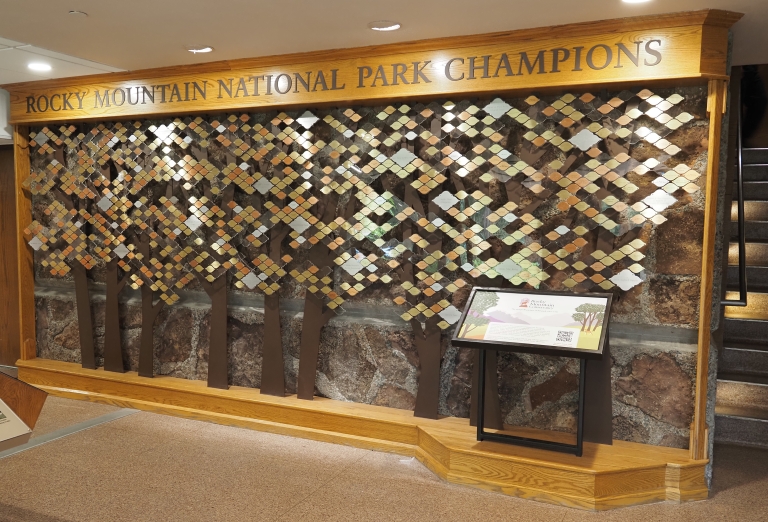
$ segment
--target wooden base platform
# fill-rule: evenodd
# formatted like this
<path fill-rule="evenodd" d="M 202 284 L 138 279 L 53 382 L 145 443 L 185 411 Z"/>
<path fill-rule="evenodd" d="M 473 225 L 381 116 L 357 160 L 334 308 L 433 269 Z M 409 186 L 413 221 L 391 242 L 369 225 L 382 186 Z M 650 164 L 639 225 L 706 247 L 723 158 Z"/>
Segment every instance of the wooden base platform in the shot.
<path fill-rule="evenodd" d="M 409 411 L 317 398 L 312 401 L 299 400 L 295 396 L 279 397 L 264 395 L 254 389 L 235 387 L 225 390 L 208 388 L 204 382 L 167 377 L 143 378 L 134 373 L 120 374 L 82 368 L 76 364 L 47 360 L 18 361 L 19 378 L 54 395 L 102 403 L 322 441 L 414 456 L 445 480 L 525 498 L 584 509 L 599 510 L 670 500 L 679 502 L 706 499 L 708 495 L 704 474 L 706 460 L 690 460 L 688 451 L 619 441 L 610 446 L 585 443 L 583 457 L 476 440 L 476 432 L 466 419 L 446 418 L 436 420 L 415 418 Z M 515 435 L 543 437 L 546 433 L 527 429 L 512 429 Z M 569 436 L 547 433 L 556 439 Z"/>

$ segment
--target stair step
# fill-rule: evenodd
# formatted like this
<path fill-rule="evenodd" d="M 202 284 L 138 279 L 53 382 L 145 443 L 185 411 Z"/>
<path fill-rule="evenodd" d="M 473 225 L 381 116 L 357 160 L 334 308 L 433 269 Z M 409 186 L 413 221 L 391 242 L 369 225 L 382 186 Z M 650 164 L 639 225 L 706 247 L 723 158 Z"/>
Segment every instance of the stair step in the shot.
<path fill-rule="evenodd" d="M 746 257 L 747 265 L 752 266 L 768 266 L 768 243 L 755 243 L 746 243 Z M 738 265 L 738 244 L 732 241 L 729 245 L 729 265 Z"/>
<path fill-rule="evenodd" d="M 746 270 L 748 290 L 758 292 L 768 292 L 768 267 L 747 266 Z M 727 277 L 727 286 L 729 290 L 736 291 L 738 290 L 739 279 L 738 266 L 728 266 Z"/>
<path fill-rule="evenodd" d="M 748 319 L 768 321 L 768 294 L 764 293 L 748 291 L 747 296 L 747 307 L 741 307 L 725 306 L 725 317 L 729 319 Z M 726 293 L 726 299 L 733 300 L 740 298 L 738 292 L 730 291 Z"/>
<path fill-rule="evenodd" d="M 768 383 L 768 378 L 757 376 L 748 376 L 737 374 L 726 374 L 722 372 L 718 374 L 717 385 L 716 405 L 719 407 L 749 407 L 765 411 L 768 416 Z M 740 379 L 760 380 L 765 382 L 748 382 Z"/>
<path fill-rule="evenodd" d="M 768 221 L 768 201 L 745 201 L 745 219 L 749 221 Z M 731 220 L 735 222 L 738 219 L 737 202 L 733 200 L 731 215 Z"/>
<path fill-rule="evenodd" d="M 743 169 L 742 172 L 744 181 L 755 181 L 768 180 L 768 164 L 753 164 L 749 165 L 743 165 Z"/>
<path fill-rule="evenodd" d="M 768 163 L 768 149 L 764 148 L 742 148 L 742 158 L 743 164 L 757 164 Z"/>
<path fill-rule="evenodd" d="M 745 221 L 745 237 L 747 242 L 764 241 L 768 241 L 768 221 L 749 221 Z M 738 222 L 732 221 L 730 225 L 730 238 L 733 242 L 738 241 Z"/>
<path fill-rule="evenodd" d="M 734 386 L 744 386 L 757 391 L 763 390 L 760 393 L 764 391 L 767 395 L 766 396 L 765 407 L 768 408 L 768 377 L 747 375 L 739 373 L 719 372 L 718 375 L 718 382 L 728 383 Z"/>
<path fill-rule="evenodd" d="M 726 318 L 724 322 L 724 339 L 729 342 L 761 343 L 768 339 L 768 321 L 755 320 L 749 319 Z"/>
<path fill-rule="evenodd" d="M 764 201 L 768 200 L 768 181 L 746 181 L 744 184 L 744 199 L 751 201 Z"/>
<path fill-rule="evenodd" d="M 751 419 L 768 420 L 768 410 L 761 408 L 756 408 L 748 406 L 716 406 L 716 415 L 724 415 L 737 417 L 741 417 L 747 419 Z"/>
<path fill-rule="evenodd" d="M 715 442 L 725 444 L 730 444 L 753 447 L 768 448 L 768 420 L 758 417 L 754 417 L 748 416 L 750 411 L 740 410 L 722 410 L 716 407 L 715 430 Z"/>
<path fill-rule="evenodd" d="M 768 448 L 768 421 L 760 419 L 752 419 L 735 416 L 716 415 L 715 428 L 715 443 L 728 444 L 759 448 Z"/>
<path fill-rule="evenodd" d="M 718 365 L 718 373 L 722 375 L 736 374 L 742 376 L 749 376 L 750 378 L 755 376 L 768 377 L 768 339 L 762 343 L 735 343 L 726 341 Z"/>

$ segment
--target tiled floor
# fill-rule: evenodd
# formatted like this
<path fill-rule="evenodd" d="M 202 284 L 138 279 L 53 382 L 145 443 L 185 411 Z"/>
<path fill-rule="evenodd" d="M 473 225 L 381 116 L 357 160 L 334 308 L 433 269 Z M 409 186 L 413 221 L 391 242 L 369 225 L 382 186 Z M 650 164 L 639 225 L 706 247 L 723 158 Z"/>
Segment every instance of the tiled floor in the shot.
<path fill-rule="evenodd" d="M 723 446 L 715 449 L 715 485 L 711 501 L 679 505 L 666 503 L 593 514 L 444 483 L 415 460 L 387 454 L 146 413 L 135 413 L 0 460 L 0 521 L 28 522 L 91 521 L 314 521 L 318 520 L 429 521 L 620 521 L 768 521 L 768 452 Z M 48 432 L 109 413 L 117 408 L 50 397 L 35 431 Z"/>
<path fill-rule="evenodd" d="M 49 396 L 46 400 L 45 404 L 32 435 L 32 438 L 38 437 L 68 426 L 80 423 L 120 409 L 112 406 L 90 403 Z"/>

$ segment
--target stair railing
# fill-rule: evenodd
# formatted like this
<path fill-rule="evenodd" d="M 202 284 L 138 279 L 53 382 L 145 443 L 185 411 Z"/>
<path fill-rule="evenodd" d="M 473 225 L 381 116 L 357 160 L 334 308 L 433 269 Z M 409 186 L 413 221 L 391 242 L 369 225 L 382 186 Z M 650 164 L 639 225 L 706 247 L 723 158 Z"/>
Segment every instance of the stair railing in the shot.
<path fill-rule="evenodd" d="M 739 263 L 738 262 L 739 300 L 722 299 L 721 306 L 747 307 L 747 294 L 746 250 L 745 216 L 744 203 L 743 168 L 743 158 L 742 151 L 743 147 L 742 136 L 741 108 L 740 105 L 736 111 L 737 115 L 737 209 L 738 243 Z"/>

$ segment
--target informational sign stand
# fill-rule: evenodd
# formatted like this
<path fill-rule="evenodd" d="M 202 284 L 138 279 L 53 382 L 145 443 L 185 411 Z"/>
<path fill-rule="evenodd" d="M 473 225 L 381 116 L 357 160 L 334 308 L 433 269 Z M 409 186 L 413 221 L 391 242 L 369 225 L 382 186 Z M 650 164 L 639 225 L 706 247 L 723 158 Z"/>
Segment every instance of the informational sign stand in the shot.
<path fill-rule="evenodd" d="M 47 393 L 26 383 L 0 372 L 0 452 L 22 445 L 29 441 L 30 437 L 47 397 Z"/>
<path fill-rule="evenodd" d="M 533 292 L 526 290 L 475 287 L 472 292 L 451 341 L 455 346 L 478 349 L 480 362 L 477 425 L 477 439 L 551 450 L 582 456 L 584 441 L 612 445 L 612 406 L 610 372 L 611 361 L 608 337 L 608 325 L 613 295 L 605 293 Z M 486 360 L 486 350 L 506 351 L 576 358 L 580 359 L 579 400 L 576 443 L 570 444 L 484 431 Z"/>

